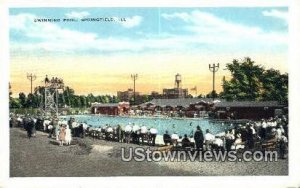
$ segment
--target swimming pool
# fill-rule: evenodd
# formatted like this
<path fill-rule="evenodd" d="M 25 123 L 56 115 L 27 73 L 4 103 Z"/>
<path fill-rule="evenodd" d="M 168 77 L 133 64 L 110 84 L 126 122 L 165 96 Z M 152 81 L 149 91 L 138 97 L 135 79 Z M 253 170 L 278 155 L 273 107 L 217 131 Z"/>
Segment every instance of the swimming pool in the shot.
<path fill-rule="evenodd" d="M 196 129 L 196 127 L 199 125 L 204 133 L 206 129 L 209 129 L 213 134 L 217 134 L 225 131 L 229 127 L 225 124 L 213 122 L 208 119 L 201 119 L 199 118 L 195 119 L 189 118 L 191 119 L 182 119 L 151 117 L 132 117 L 110 116 L 86 115 L 74 115 L 72 116 L 64 116 L 68 119 L 71 117 L 75 118 L 77 122 L 84 123 L 84 122 L 93 127 L 99 127 L 103 126 L 107 124 L 114 126 L 120 124 L 125 126 L 129 123 L 133 123 L 141 126 L 144 125 L 148 128 L 154 127 L 158 130 L 158 134 L 160 135 L 164 134 L 167 129 L 171 135 L 175 132 L 182 136 L 185 134 L 189 135 L 193 134 Z"/>

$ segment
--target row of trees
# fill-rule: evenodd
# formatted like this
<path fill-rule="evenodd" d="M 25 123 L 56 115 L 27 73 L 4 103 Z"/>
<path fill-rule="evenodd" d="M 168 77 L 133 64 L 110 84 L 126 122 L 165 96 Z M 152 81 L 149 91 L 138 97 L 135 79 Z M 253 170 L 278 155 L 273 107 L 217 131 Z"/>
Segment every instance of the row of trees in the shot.
<path fill-rule="evenodd" d="M 85 95 L 76 95 L 74 89 L 70 88 L 68 86 L 64 88 L 63 92 L 59 93 L 58 96 L 58 101 L 59 107 L 64 107 L 66 106 L 76 108 L 81 108 L 90 107 L 91 103 L 97 102 L 100 103 L 116 103 L 121 101 L 117 96 L 105 95 L 95 95 L 91 94 Z M 26 95 L 25 93 L 21 92 L 17 98 L 13 98 L 11 91 L 10 94 L 10 108 L 38 108 L 42 106 L 45 99 L 44 98 L 44 93 L 45 89 L 44 86 L 39 86 L 34 89 L 34 90 L 33 94 L 30 94 Z M 140 104 L 146 102 L 147 102 L 153 99 L 154 98 L 149 95 L 138 95 L 140 96 L 136 96 L 136 104 Z M 129 102 L 133 105 L 134 101 L 133 97 L 132 97 Z M 54 94 L 54 99 L 56 102 L 56 97 Z"/>
<path fill-rule="evenodd" d="M 63 92 L 58 94 L 58 104 L 62 107 L 67 106 L 71 107 L 80 108 L 89 107 L 91 103 L 97 102 L 102 103 L 113 103 L 120 102 L 119 98 L 115 96 L 105 95 L 100 95 L 94 96 L 93 94 L 83 95 L 75 95 L 74 89 L 70 88 L 71 87 L 66 87 Z M 10 107 L 13 108 L 36 108 L 41 107 L 42 104 L 43 106 L 44 96 L 44 89 L 46 89 L 42 86 L 37 86 L 39 87 L 36 87 L 33 94 L 30 94 L 26 95 L 25 93 L 21 92 L 17 98 L 10 97 Z M 55 99 L 56 101 L 56 97 L 55 95 Z"/>
<path fill-rule="evenodd" d="M 246 58 L 241 61 L 233 60 L 233 62 L 226 65 L 227 70 L 229 70 L 231 74 L 231 78 L 227 80 L 223 77 L 223 90 L 220 94 L 210 93 L 206 95 L 199 95 L 198 98 L 209 97 L 213 96 L 225 99 L 229 101 L 233 100 L 268 101 L 278 101 L 282 103 L 288 103 L 288 73 L 281 74 L 280 71 L 273 69 L 266 69 L 260 65 L 256 65 L 256 63 L 249 58 Z M 120 100 L 117 96 L 103 95 L 94 96 L 93 94 L 83 95 L 75 95 L 74 89 L 66 86 L 63 92 L 59 93 L 58 100 L 60 107 L 66 106 L 83 108 L 84 107 L 89 107 L 91 103 L 97 102 L 102 103 L 113 103 L 120 102 Z M 11 92 L 9 93 L 10 97 L 10 108 L 29 108 L 31 107 L 36 108 L 40 107 L 44 98 L 44 86 L 39 86 L 34 89 L 34 93 L 26 95 L 21 92 L 18 98 L 13 98 Z M 135 104 L 140 104 L 152 100 L 154 96 L 148 95 L 137 95 Z M 134 101 L 132 97 L 129 101 L 132 105 Z"/>

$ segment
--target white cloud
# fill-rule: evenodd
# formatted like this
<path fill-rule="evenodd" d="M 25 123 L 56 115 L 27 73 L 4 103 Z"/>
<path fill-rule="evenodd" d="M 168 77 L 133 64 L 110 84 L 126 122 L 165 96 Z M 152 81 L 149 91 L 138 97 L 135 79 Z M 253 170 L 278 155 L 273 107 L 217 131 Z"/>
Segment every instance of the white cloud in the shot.
<path fill-rule="evenodd" d="M 63 28 L 54 23 L 48 22 L 38 23 L 33 20 L 37 17 L 32 14 L 20 14 L 16 15 L 10 16 L 10 29 L 22 33 L 25 37 L 29 38 L 33 41 L 24 43 L 17 41 L 12 43 L 12 50 L 23 51 L 32 51 L 39 50 L 51 52 L 62 52 L 93 51 L 104 52 L 127 51 L 140 51 L 147 48 L 159 48 L 159 41 L 155 40 L 155 39 L 146 44 L 144 40 L 133 40 L 126 38 L 116 38 L 112 37 L 108 38 L 104 38 L 95 33 L 89 33 L 81 32 Z M 129 23 L 127 23 L 126 27 L 134 27 L 140 22 L 141 18 L 137 17 L 132 17 L 134 18 L 129 19 Z"/>
<path fill-rule="evenodd" d="M 190 13 L 161 14 L 167 20 L 178 19 L 183 20 L 182 28 L 189 33 L 186 35 L 179 35 L 175 33 L 163 33 L 159 36 L 146 36 L 143 38 L 138 38 L 134 39 L 114 36 L 114 37 L 105 38 L 96 33 L 87 33 L 64 28 L 54 23 L 49 22 L 37 23 L 33 21 L 36 16 L 32 14 L 21 14 L 10 16 L 10 27 L 11 31 L 17 31 L 26 37 L 32 42 L 22 42 L 17 39 L 11 42 L 11 49 L 16 52 L 23 51 L 27 51 L 34 52 L 38 50 L 49 52 L 74 53 L 81 52 L 85 53 L 94 52 L 98 53 L 127 51 L 134 52 L 138 52 L 148 50 L 153 50 L 186 51 L 196 49 L 205 45 L 204 49 L 226 49 L 239 51 L 256 48 L 257 51 L 271 48 L 287 44 L 287 35 L 284 33 L 270 32 L 266 32 L 257 27 L 251 27 L 237 24 L 226 21 L 208 13 L 198 11 L 194 11 Z M 122 23 L 125 28 L 135 27 L 141 23 L 143 17 L 135 16 Z"/>
<path fill-rule="evenodd" d="M 81 19 L 85 17 L 90 15 L 90 13 L 86 11 L 78 12 L 73 11 L 69 13 L 67 13 L 64 15 L 68 18 L 70 18 Z"/>
<path fill-rule="evenodd" d="M 220 46 L 232 46 L 233 45 L 242 47 L 243 46 L 248 45 L 248 47 L 252 45 L 254 46 L 258 44 L 261 45 L 287 44 L 287 36 L 285 33 L 269 32 L 263 31 L 261 28 L 234 23 L 215 16 L 215 15 L 197 10 L 190 13 L 183 12 L 179 12 L 170 14 L 162 14 L 163 18 L 170 21 L 176 19 L 182 20 L 184 22 L 181 27 L 186 31 L 193 33 L 195 41 L 211 44 L 217 44 Z"/>
<path fill-rule="evenodd" d="M 281 19 L 287 22 L 288 20 L 288 12 L 284 11 L 280 11 L 275 9 L 271 9 L 273 10 L 267 11 L 267 10 L 262 12 L 263 15 L 265 16 L 272 17 L 276 18 Z"/>
<path fill-rule="evenodd" d="M 185 21 L 186 22 L 188 22 L 190 19 L 190 17 L 188 13 L 178 13 L 168 14 L 164 13 L 160 15 L 162 16 L 162 17 L 168 20 L 171 20 L 175 18 L 179 18 Z"/>
<path fill-rule="evenodd" d="M 139 16 L 132 16 L 134 17 L 130 17 L 124 18 L 127 20 L 125 21 L 119 21 L 119 22 L 123 27 L 127 28 L 131 28 L 141 25 L 139 24 L 143 21 L 143 17 Z"/>

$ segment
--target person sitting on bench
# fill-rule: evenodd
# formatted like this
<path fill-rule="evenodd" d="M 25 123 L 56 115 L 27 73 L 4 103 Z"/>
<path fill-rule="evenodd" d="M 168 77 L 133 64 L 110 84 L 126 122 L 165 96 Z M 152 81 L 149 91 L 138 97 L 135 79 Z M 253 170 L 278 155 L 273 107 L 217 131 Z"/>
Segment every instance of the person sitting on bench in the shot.
<path fill-rule="evenodd" d="M 191 147 L 191 143 L 188 137 L 187 138 L 187 134 L 185 134 L 183 139 L 182 140 L 182 147 L 184 148 Z"/>
<path fill-rule="evenodd" d="M 171 142 L 171 137 L 166 129 L 165 135 L 164 133 L 163 138 L 165 145 L 169 145 L 173 142 Z"/>

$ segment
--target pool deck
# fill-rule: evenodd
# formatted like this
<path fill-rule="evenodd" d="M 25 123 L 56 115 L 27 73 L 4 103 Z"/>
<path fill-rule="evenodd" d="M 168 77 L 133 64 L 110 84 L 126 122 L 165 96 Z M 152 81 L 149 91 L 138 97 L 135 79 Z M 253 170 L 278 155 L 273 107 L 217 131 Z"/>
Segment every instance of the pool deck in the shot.
<path fill-rule="evenodd" d="M 282 160 L 280 159 L 276 162 L 193 162 L 189 161 L 175 162 L 146 162 L 148 161 L 139 162 L 135 161 L 125 162 L 121 160 L 120 153 L 121 148 L 137 147 L 137 145 L 112 142 L 90 138 L 76 139 L 76 145 L 59 147 L 54 139 L 49 139 L 45 133 L 38 131 L 36 138 L 28 139 L 25 131 L 19 128 L 10 128 L 10 177 L 90 177 L 113 176 L 224 176 L 233 175 L 237 176 L 266 175 L 288 175 L 288 159 Z"/>

